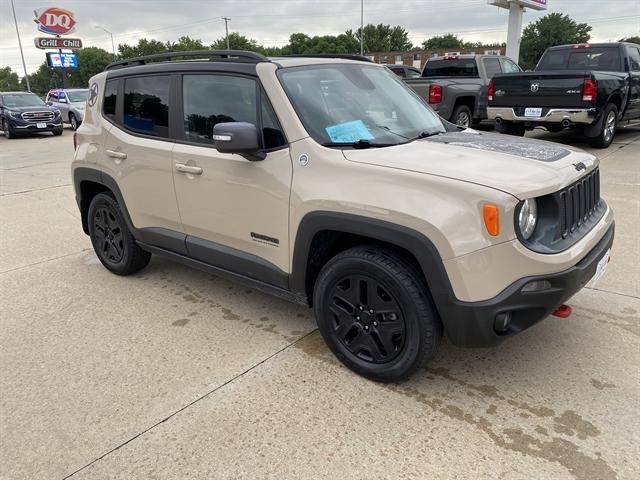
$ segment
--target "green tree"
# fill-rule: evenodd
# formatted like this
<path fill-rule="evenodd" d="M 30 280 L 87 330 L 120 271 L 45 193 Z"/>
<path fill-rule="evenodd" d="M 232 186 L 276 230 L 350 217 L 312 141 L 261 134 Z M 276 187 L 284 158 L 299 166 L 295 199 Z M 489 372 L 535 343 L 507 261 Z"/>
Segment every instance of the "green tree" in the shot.
<path fill-rule="evenodd" d="M 534 68 L 542 54 L 548 47 L 565 44 L 584 43 L 590 39 L 591 26 L 585 23 L 577 23 L 566 14 L 556 13 L 551 13 L 528 25 L 524 30 L 522 36 L 520 50 L 520 65 L 526 69 Z"/>
<path fill-rule="evenodd" d="M 15 91 L 21 89 L 19 78 L 17 73 L 13 71 L 9 66 L 0 69 L 0 91 Z"/>
<path fill-rule="evenodd" d="M 205 50 L 209 48 L 206 44 L 205 46 L 202 41 L 198 39 L 192 39 L 188 36 L 184 36 L 179 38 L 178 42 L 175 43 L 169 42 L 166 43 L 167 50 L 172 51 L 186 51 L 201 50 Z"/>
<path fill-rule="evenodd" d="M 168 51 L 168 45 L 160 41 L 154 40 L 140 39 L 137 45 L 119 44 L 118 46 L 119 58 L 124 59 L 131 58 L 165 52 Z M 182 38 L 188 38 L 187 36 Z"/>
<path fill-rule="evenodd" d="M 640 45 L 640 35 L 635 35 L 637 36 L 634 36 L 623 38 L 618 41 L 622 42 L 626 42 L 638 44 Z"/>
<path fill-rule="evenodd" d="M 366 52 L 376 52 L 399 51 L 411 50 L 413 46 L 408 37 L 408 32 L 400 26 L 395 26 L 380 24 L 376 25 L 372 24 L 364 25 L 364 48 Z M 359 51 L 360 33 L 360 27 L 356 30 L 347 30 L 344 34 L 357 41 L 358 46 L 355 51 Z"/>
<path fill-rule="evenodd" d="M 428 39 L 423 42 L 422 45 L 425 50 L 438 49 L 452 49 L 465 48 L 467 45 L 462 39 L 452 34 L 448 34 L 440 36 L 435 36 Z"/>
<path fill-rule="evenodd" d="M 257 43 L 257 41 L 244 36 L 236 32 L 231 32 L 229 35 L 229 48 L 235 50 L 245 50 L 259 52 L 263 52 L 263 47 Z M 218 50 L 227 50 L 227 41 L 226 36 L 218 39 L 211 45 L 211 49 Z"/>
<path fill-rule="evenodd" d="M 106 66 L 113 61 L 112 53 L 100 48 L 94 47 L 87 47 L 76 51 L 78 55 L 78 69 L 70 72 L 68 86 L 87 88 L 90 78 L 98 73 L 103 71 Z"/>

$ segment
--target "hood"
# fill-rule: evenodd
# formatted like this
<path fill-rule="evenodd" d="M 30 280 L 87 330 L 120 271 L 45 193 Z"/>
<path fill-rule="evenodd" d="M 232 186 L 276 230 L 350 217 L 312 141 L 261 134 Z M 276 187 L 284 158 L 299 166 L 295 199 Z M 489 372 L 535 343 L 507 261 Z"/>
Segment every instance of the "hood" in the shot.
<path fill-rule="evenodd" d="M 554 192 L 573 182 L 598 165 L 596 157 L 581 150 L 554 143 L 500 134 L 488 133 L 468 129 L 462 132 L 451 132 L 391 147 L 373 149 L 343 150 L 344 157 L 351 161 L 445 177 L 490 187 L 511 194 L 520 199 L 530 198 Z"/>
<path fill-rule="evenodd" d="M 49 111 L 54 110 L 54 108 L 46 104 L 41 106 L 17 107 L 5 107 L 5 109 L 9 111 L 22 113 L 26 112 L 37 111 Z"/>

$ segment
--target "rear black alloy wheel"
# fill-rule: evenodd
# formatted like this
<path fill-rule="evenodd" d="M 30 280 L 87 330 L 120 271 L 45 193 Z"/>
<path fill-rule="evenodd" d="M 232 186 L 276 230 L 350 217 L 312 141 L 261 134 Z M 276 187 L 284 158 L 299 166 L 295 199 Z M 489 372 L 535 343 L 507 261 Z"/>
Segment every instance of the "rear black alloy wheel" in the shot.
<path fill-rule="evenodd" d="M 442 333 L 442 327 L 430 299 L 428 288 L 421 275 L 411 262 L 396 252 L 375 246 L 357 246 L 335 256 L 324 265 L 315 284 L 313 303 L 319 329 L 326 343 L 339 360 L 355 372 L 373 380 L 388 382 L 398 381 L 408 377 L 436 353 Z"/>
<path fill-rule="evenodd" d="M 373 363 L 385 363 L 397 357 L 403 346 L 406 334 L 404 316 L 398 302 L 389 292 L 387 288 L 374 278 L 352 274 L 343 277 L 335 282 L 326 300 L 331 319 L 331 326 L 336 337 L 349 352 L 360 359 Z"/>
<path fill-rule="evenodd" d="M 100 193 L 93 198 L 88 211 L 88 223 L 90 236 L 94 250 L 98 258 L 107 269 L 119 275 L 130 275 L 142 269 L 149 263 L 151 255 L 139 247 L 128 228 L 119 205 L 113 196 L 109 193 Z"/>

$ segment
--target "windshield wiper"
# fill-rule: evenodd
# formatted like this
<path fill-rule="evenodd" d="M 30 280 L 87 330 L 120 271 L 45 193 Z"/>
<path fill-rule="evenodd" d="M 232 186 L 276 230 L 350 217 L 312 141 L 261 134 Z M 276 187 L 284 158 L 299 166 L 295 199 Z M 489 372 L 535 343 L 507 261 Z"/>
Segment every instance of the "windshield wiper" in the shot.
<path fill-rule="evenodd" d="M 351 147 L 355 149 L 359 149 L 376 148 L 392 146 L 397 145 L 396 143 L 371 143 L 369 140 L 361 139 L 354 142 L 326 142 L 321 144 L 322 146 L 329 147 Z"/>

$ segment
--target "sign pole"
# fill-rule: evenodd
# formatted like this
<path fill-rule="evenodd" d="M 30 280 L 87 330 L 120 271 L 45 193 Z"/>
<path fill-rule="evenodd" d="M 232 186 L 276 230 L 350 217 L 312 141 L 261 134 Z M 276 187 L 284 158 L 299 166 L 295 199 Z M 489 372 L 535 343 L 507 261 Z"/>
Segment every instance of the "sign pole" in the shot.
<path fill-rule="evenodd" d="M 519 58 L 520 46 L 522 27 L 524 9 L 525 8 L 515 2 L 510 2 L 509 7 L 509 15 L 507 40 L 506 55 L 518 64 Z"/>
<path fill-rule="evenodd" d="M 27 87 L 27 91 L 31 92 L 30 84 L 25 62 L 24 57 L 21 41 L 19 32 L 13 0 L 11 0 L 11 3 L 13 14 L 17 37 L 23 66 L 26 83 Z"/>

